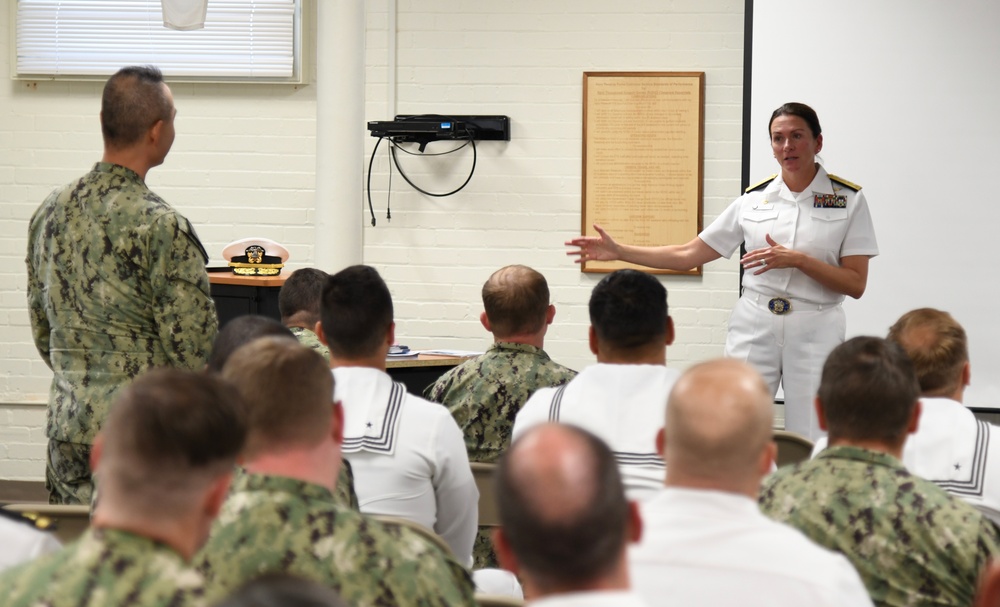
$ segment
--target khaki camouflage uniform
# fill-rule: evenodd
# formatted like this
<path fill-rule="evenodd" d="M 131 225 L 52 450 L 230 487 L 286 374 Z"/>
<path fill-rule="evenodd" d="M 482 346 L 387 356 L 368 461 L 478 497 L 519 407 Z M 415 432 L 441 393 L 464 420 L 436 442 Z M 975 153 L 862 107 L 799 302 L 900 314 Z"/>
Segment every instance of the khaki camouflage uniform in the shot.
<path fill-rule="evenodd" d="M 204 365 L 217 330 L 216 312 L 205 269 L 206 253 L 188 221 L 147 188 L 136 172 L 121 166 L 100 162 L 85 177 L 52 193 L 32 216 L 29 228 L 27 257 L 29 310 L 35 346 L 53 372 L 46 429 L 50 441 L 89 446 L 99 430 L 119 389 L 146 369 L 163 365 L 197 369 Z M 60 486 L 60 474 L 85 466 L 86 462 L 63 461 L 78 449 L 49 448 L 53 458 L 47 471 L 51 502 L 89 503 L 85 487 L 78 491 L 71 486 Z"/>
<path fill-rule="evenodd" d="M 887 454 L 849 446 L 829 447 L 815 459 L 779 470 L 765 480 L 760 499 L 762 512 L 774 519 L 794 526 L 821 545 L 844 554 L 857 569 L 876 606 L 923 605 L 969 605 L 973 600 L 978 575 L 989 559 L 1000 551 L 1000 537 L 992 523 L 975 509 L 930 482 L 910 474 L 897 459 Z"/>
<path fill-rule="evenodd" d="M 482 355 L 459 365 L 449 371 L 424 391 L 424 398 L 446 405 L 463 432 L 470 462 L 495 463 L 510 444 L 513 424 L 517 413 L 536 389 L 563 385 L 575 376 L 576 372 L 553 362 L 543 350 L 531 345 L 508 342 L 496 342 Z M 480 527 L 473 547 L 474 569 L 498 566 L 492 544 L 490 527 Z"/>
<path fill-rule="evenodd" d="M 347 604 L 363 606 L 452 606 L 475 605 L 470 575 L 451 557 L 412 530 L 385 526 L 356 512 L 338 507 L 330 491 L 321 486 L 285 477 L 247 473 L 236 479 L 207 544 L 197 558 L 199 568 L 206 574 L 209 600 L 216 600 L 227 595 L 247 581 L 264 573 L 286 573 L 328 585 L 335 590 Z"/>
<path fill-rule="evenodd" d="M 175 552 L 164 545 L 125 531 L 91 528 L 78 540 L 56 553 L 5 571 L 0 576 L 0 603 L 5 607 L 108 607 L 190 607 L 206 605 L 202 598 L 204 578 Z"/>
<path fill-rule="evenodd" d="M 308 329 L 300 327 L 288 327 L 302 345 L 315 350 L 324 357 L 328 363 L 330 359 L 330 353 L 328 347 L 322 343 L 314 332 Z"/>

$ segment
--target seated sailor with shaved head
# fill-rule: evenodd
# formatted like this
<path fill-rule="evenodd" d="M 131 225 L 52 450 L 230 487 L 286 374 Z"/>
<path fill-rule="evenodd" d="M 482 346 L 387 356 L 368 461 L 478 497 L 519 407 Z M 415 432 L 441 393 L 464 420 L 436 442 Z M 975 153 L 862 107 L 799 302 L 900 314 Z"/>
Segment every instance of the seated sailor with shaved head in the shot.
<path fill-rule="evenodd" d="M 629 551 L 634 587 L 652 605 L 685 605 L 763 607 L 799 606 L 849 607 L 872 605 L 864 585 L 847 558 L 821 547 L 793 528 L 768 519 L 759 511 L 757 500 L 761 480 L 771 469 L 777 451 L 773 439 L 773 399 L 761 375 L 745 363 L 725 358 L 688 368 L 673 387 L 666 410 L 666 423 L 659 442 L 668 469 L 663 491 L 640 506 L 644 526 L 642 542 Z"/>

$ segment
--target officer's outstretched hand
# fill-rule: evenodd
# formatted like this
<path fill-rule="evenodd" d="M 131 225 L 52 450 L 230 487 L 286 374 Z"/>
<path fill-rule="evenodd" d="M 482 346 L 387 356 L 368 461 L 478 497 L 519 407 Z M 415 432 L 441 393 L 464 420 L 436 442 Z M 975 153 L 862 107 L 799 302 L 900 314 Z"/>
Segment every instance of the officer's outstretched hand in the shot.
<path fill-rule="evenodd" d="M 567 251 L 567 255 L 579 257 L 574 262 L 579 263 L 587 260 L 598 261 L 613 261 L 619 259 L 620 255 L 619 246 L 611 236 L 595 223 L 594 227 L 600 236 L 581 236 L 565 242 L 565 246 L 577 247 L 576 250 Z"/>

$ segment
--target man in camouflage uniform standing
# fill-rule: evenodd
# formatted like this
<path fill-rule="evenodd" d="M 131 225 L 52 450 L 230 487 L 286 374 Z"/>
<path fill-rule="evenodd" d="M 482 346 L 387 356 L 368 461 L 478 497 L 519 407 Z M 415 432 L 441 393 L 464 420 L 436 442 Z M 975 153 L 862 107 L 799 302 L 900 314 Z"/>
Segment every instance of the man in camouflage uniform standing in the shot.
<path fill-rule="evenodd" d="M 104 149 L 102 161 L 80 179 L 52 193 L 33 215 L 29 226 L 27 259 L 29 308 L 35 346 L 53 372 L 46 429 L 49 440 L 46 477 L 50 503 L 89 504 L 94 487 L 88 464 L 90 448 L 118 391 L 144 370 L 164 365 L 195 369 L 205 365 L 218 324 L 205 268 L 208 257 L 189 222 L 144 185 L 147 171 L 163 162 L 173 142 L 175 109 L 171 92 L 156 67 L 125 67 L 109 79 L 103 93 L 101 115 Z"/>
<path fill-rule="evenodd" d="M 494 344 L 482 355 L 456 366 L 424 391 L 424 398 L 446 405 L 463 432 L 470 462 L 495 463 L 510 444 L 512 427 L 517 413 L 536 389 L 563 385 L 575 376 L 576 372 L 554 362 L 543 349 L 547 329 L 554 319 L 555 307 L 551 305 L 548 285 L 543 275 L 531 268 L 521 265 L 511 265 L 496 271 L 482 287 L 482 297 L 485 311 L 480 315 L 481 324 L 494 335 Z M 475 568 L 497 567 L 489 527 L 479 527 L 473 551 Z"/>
<path fill-rule="evenodd" d="M 235 352 L 225 364 L 222 376 L 236 385 L 248 404 L 249 434 L 243 464 L 245 471 L 237 479 L 199 559 L 199 567 L 208 578 L 209 600 L 219 600 L 250 579 L 269 573 L 289 574 L 328 585 L 350 605 L 401 606 L 475 605 L 471 578 L 458 562 L 417 533 L 403 527 L 385 525 L 335 503 L 332 490 L 341 460 L 343 413 L 339 403 L 331 403 L 333 376 L 319 354 L 286 338 L 270 337 L 256 340 Z"/>
<path fill-rule="evenodd" d="M 319 339 L 315 332 L 315 327 L 320 321 L 320 313 L 323 287 L 328 276 L 327 272 L 314 268 L 303 268 L 295 271 L 288 277 L 280 289 L 278 302 L 282 323 L 289 328 L 301 344 L 318 351 L 328 363 L 330 359 L 329 349 Z"/>
<path fill-rule="evenodd" d="M 794 526 L 821 545 L 844 554 L 857 569 L 874 603 L 880 606 L 927 605 L 971 605 L 979 573 L 1000 550 L 1000 538 L 995 527 L 982 513 L 928 481 L 910 474 L 900 461 L 907 435 L 917 429 L 920 416 L 919 385 L 913 364 L 898 344 L 874 337 L 856 337 L 833 349 L 824 366 L 816 404 L 820 427 L 829 432 L 829 447 L 815 459 L 781 469 L 765 480 L 760 497 L 761 510 L 768 516 Z"/>
<path fill-rule="evenodd" d="M 101 497 L 94 511 L 91 527 L 78 539 L 59 552 L 6 571 L 0 577 L 0 602 L 9 607 L 85 607 L 89 606 L 188 607 L 204 605 L 204 577 L 190 564 L 194 554 L 204 544 L 211 524 L 227 494 L 233 468 L 246 438 L 246 421 L 243 403 L 230 385 L 212 376 L 179 369 L 156 369 L 141 376 L 121 392 L 92 451 L 97 471 L 101 474 Z"/>

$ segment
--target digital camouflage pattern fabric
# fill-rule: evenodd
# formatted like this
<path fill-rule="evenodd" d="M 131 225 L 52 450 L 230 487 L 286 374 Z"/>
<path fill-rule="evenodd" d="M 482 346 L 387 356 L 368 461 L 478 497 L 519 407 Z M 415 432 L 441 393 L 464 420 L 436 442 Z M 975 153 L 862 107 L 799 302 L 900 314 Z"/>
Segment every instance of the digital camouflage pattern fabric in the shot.
<path fill-rule="evenodd" d="M 530 345 L 505 342 L 496 342 L 482 355 L 456 366 L 424 391 L 424 398 L 446 405 L 463 432 L 470 461 L 495 463 L 510 444 L 512 428 L 516 415 L 532 393 L 539 388 L 562 385 L 574 377 L 576 372 L 552 361 L 542 349 Z"/>
<path fill-rule="evenodd" d="M 328 347 L 324 345 L 313 331 L 300 327 L 288 327 L 302 345 L 315 350 L 324 357 L 328 363 L 330 359 L 330 353 Z"/>
<path fill-rule="evenodd" d="M 287 573 L 328 585 L 335 590 L 347 604 L 363 606 L 448 606 L 475 605 L 472 581 L 467 571 L 433 544 L 409 529 L 385 526 L 356 512 L 336 506 L 331 492 L 324 487 L 285 477 L 246 474 L 236 478 L 207 544 L 198 557 L 198 566 L 208 580 L 208 599 L 215 600 L 224 597 L 243 583 L 264 573 Z"/>
<path fill-rule="evenodd" d="M 518 412 L 534 391 L 540 388 L 565 384 L 575 376 L 576 372 L 556 363 L 541 349 L 531 345 L 508 342 L 495 342 L 483 355 L 464 362 L 450 370 L 424 391 L 424 398 L 447 406 L 463 433 L 470 462 L 496 463 L 510 444 L 513 424 Z M 473 549 L 473 569 L 499 567 L 492 543 L 492 528 L 480 526 L 478 530 Z"/>
<path fill-rule="evenodd" d="M 195 607 L 207 604 L 202 599 L 204 578 L 175 552 L 162 544 L 124 531 L 91 528 L 78 540 L 56 553 L 0 573 L 0 602 L 6 607 L 108 607 Z"/>
<path fill-rule="evenodd" d="M 346 507 L 356 511 L 360 510 L 358 498 L 354 486 L 354 480 L 353 469 L 350 463 L 347 459 L 342 458 L 337 480 L 335 485 L 334 498 L 336 505 Z"/>
<path fill-rule="evenodd" d="M 821 545 L 844 554 L 857 569 L 874 602 L 881 606 L 944 605 L 970 605 L 973 599 L 978 575 L 989 559 L 1000 551 L 1000 538 L 991 522 L 975 509 L 930 482 L 910 474 L 899 461 L 887 454 L 849 446 L 837 446 L 823 451 L 816 459 L 780 469 L 765 480 L 760 497 L 761 510 L 770 517 L 793 526 Z"/>
<path fill-rule="evenodd" d="M 71 443 L 50 439 L 47 446 L 48 452 L 46 462 L 46 489 L 49 493 L 49 503 L 60 505 L 91 505 L 93 500 L 94 486 L 89 463 L 92 446 L 88 444 Z"/>
<path fill-rule="evenodd" d="M 27 240 L 28 302 L 35 346 L 53 372 L 46 429 L 48 438 L 91 445 L 118 390 L 141 372 L 152 367 L 169 366 L 197 369 L 204 365 L 217 330 L 216 313 L 205 268 L 207 256 L 190 223 L 147 187 L 136 172 L 118 165 L 98 162 L 90 173 L 51 194 L 32 216 Z"/>

